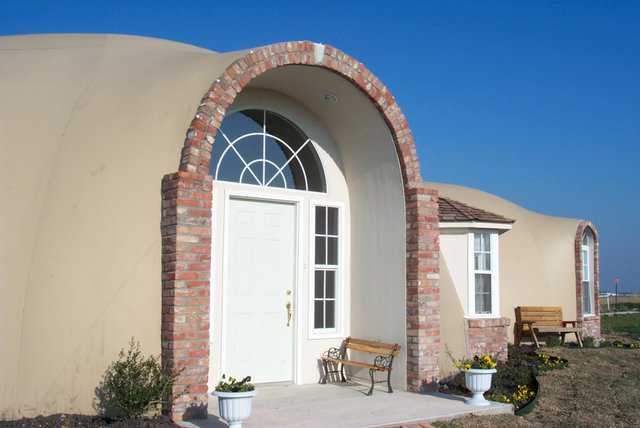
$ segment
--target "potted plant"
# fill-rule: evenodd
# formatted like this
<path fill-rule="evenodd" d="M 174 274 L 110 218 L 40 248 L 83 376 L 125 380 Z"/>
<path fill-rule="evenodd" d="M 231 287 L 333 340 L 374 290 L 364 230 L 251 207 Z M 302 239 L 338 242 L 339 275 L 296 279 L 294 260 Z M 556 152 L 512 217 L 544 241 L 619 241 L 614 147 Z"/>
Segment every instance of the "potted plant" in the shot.
<path fill-rule="evenodd" d="M 492 376 L 496 371 L 497 364 L 490 355 L 485 355 L 479 356 L 475 355 L 472 360 L 466 359 L 456 361 L 456 366 L 465 373 L 465 386 L 473 394 L 471 399 L 467 400 L 467 404 L 475 406 L 486 406 L 491 403 L 484 398 L 484 393 L 491 389 Z"/>
<path fill-rule="evenodd" d="M 252 405 L 252 398 L 256 395 L 255 386 L 250 383 L 252 377 L 248 376 L 239 381 L 230 376 L 227 382 L 224 374 L 221 380 L 216 387 L 212 395 L 217 396 L 218 400 L 220 417 L 229 422 L 229 428 L 242 428 L 242 422 L 250 416 Z"/>

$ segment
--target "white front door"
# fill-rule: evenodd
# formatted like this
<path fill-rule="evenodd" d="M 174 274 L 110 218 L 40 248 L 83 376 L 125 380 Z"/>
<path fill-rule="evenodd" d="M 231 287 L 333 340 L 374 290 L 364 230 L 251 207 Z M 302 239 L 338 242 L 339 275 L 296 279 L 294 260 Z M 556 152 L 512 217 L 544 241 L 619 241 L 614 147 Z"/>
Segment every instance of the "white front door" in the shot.
<path fill-rule="evenodd" d="M 287 305 L 293 305 L 295 280 L 296 258 L 296 206 L 292 204 L 231 198 L 229 202 L 225 258 L 224 307 L 223 373 L 238 378 L 251 375 L 254 382 L 268 382 L 291 381 L 293 377 L 293 315 L 289 321 Z"/>

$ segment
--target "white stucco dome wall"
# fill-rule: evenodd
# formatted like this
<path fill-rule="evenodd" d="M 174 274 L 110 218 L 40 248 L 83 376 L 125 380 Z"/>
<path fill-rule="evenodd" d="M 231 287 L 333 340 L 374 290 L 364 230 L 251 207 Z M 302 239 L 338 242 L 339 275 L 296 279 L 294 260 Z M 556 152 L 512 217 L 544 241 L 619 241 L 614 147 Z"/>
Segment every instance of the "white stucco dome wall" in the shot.
<path fill-rule="evenodd" d="M 160 353 L 160 184 L 163 175 L 176 170 L 185 133 L 202 96 L 212 82 L 239 54 L 221 54 L 177 43 L 138 37 L 103 35 L 38 35 L 0 38 L 0 175 L 2 196 L 0 262 L 0 417 L 14 417 L 38 413 L 91 411 L 95 386 L 107 365 L 133 335 L 149 353 Z"/>

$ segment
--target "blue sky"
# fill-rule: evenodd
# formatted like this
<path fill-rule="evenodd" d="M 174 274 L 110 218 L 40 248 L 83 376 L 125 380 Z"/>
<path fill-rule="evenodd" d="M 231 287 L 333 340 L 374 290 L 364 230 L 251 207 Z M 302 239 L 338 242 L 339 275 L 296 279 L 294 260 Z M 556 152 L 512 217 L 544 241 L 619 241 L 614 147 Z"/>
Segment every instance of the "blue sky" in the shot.
<path fill-rule="evenodd" d="M 602 286 L 608 289 L 614 276 L 621 276 L 624 289 L 640 290 L 640 177 L 640 2 L 627 1 L 405 2 L 397 0 L 384 2 L 280 1 L 256 2 L 72 1 L 38 2 L 3 0 L 0 4 L 0 34 L 63 32 L 127 33 L 171 39 L 221 51 L 251 47 L 279 41 L 304 39 L 332 44 L 362 61 L 389 86 L 410 122 L 417 143 L 424 179 L 462 184 L 486 190 L 543 213 L 589 219 L 597 225 L 601 234 Z"/>

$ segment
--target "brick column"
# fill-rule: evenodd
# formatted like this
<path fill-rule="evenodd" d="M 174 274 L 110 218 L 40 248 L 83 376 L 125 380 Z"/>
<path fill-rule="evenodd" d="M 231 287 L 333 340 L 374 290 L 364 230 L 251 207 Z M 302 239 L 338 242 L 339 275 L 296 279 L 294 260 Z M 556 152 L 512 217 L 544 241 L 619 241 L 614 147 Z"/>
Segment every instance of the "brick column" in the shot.
<path fill-rule="evenodd" d="M 203 418 L 207 416 L 209 355 L 209 312 L 212 180 L 210 176 L 187 172 L 178 172 L 164 176 L 162 183 L 162 326 L 161 330 L 162 350 L 161 355 L 163 363 L 174 369 L 181 371 L 174 388 L 175 399 L 163 411 L 176 421 L 194 418 Z"/>
<path fill-rule="evenodd" d="M 510 318 L 490 318 L 486 319 L 465 319 L 465 325 L 467 344 L 467 354 L 469 358 L 475 355 L 480 355 L 489 354 L 502 361 L 506 360 L 508 355 L 508 329 L 510 322 Z"/>
<path fill-rule="evenodd" d="M 405 189 L 407 225 L 407 288 L 406 299 L 407 347 L 407 384 L 409 390 L 418 391 L 429 389 L 437 382 L 439 372 L 438 359 L 441 345 L 440 334 L 439 256 L 438 199 L 438 191 L 421 186 Z"/>

